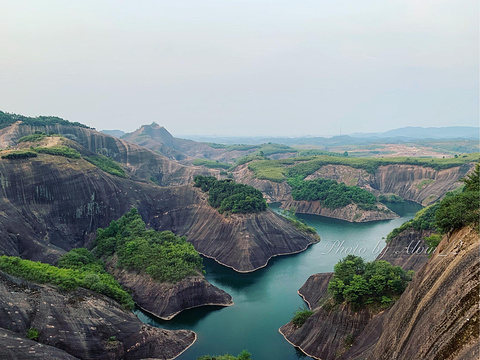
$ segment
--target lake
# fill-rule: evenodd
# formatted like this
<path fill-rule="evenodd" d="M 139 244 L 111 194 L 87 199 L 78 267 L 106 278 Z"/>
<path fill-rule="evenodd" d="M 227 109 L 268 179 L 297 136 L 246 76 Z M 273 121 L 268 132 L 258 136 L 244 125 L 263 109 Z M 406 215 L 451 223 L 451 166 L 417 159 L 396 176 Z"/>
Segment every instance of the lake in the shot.
<path fill-rule="evenodd" d="M 389 232 L 414 216 L 421 206 L 411 201 L 399 204 L 389 204 L 390 208 L 399 214 L 401 218 L 392 220 L 368 223 L 354 223 L 312 215 L 297 215 L 316 229 L 322 240 L 300 254 L 276 257 L 270 261 L 267 267 L 249 274 L 241 274 L 220 265 L 210 259 L 204 259 L 207 280 L 230 294 L 235 302 L 233 306 L 225 308 L 217 307 L 205 307 L 184 311 L 170 321 L 163 321 L 140 312 L 136 312 L 141 320 L 151 325 L 169 329 L 187 329 L 195 331 L 198 337 L 196 343 L 177 359 L 184 360 L 194 360 L 199 356 L 208 354 L 215 355 L 227 353 L 236 355 L 245 348 L 251 353 L 254 360 L 277 360 L 310 359 L 288 343 L 278 331 L 280 327 L 290 321 L 295 310 L 306 305 L 296 292 L 311 275 L 317 273 L 332 272 L 335 264 L 342 258 L 356 250 L 355 255 L 360 255 L 369 261 L 375 259 L 385 245 L 385 238 Z M 278 206 L 270 205 L 274 211 L 279 211 Z"/>

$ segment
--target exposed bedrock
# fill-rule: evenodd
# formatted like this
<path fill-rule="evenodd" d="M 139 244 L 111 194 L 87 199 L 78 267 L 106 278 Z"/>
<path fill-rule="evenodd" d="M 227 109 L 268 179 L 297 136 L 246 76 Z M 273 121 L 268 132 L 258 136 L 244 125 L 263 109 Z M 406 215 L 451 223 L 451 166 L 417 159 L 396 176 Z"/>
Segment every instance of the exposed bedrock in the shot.
<path fill-rule="evenodd" d="M 434 254 L 429 258 L 421 254 L 402 256 L 385 254 L 386 260 L 392 260 L 406 269 L 418 269 L 416 275 L 405 291 L 391 308 L 377 314 L 373 314 L 365 309 L 355 312 L 343 305 L 330 309 L 318 306 L 327 293 L 326 287 L 332 274 L 313 274 L 302 287 L 299 292 L 315 313 L 307 319 L 304 325 L 298 329 L 291 322 L 285 325 L 279 330 L 289 342 L 300 348 L 310 356 L 323 360 L 336 359 L 450 359 L 477 359 L 479 355 L 479 311 L 478 304 L 480 281 L 480 269 L 478 232 L 471 228 L 464 228 L 444 237 Z M 404 232 L 395 238 L 400 249 L 405 250 L 404 245 L 417 235 L 408 232 Z M 345 342 L 348 335 L 353 342 L 352 347 Z"/>
<path fill-rule="evenodd" d="M 207 281 L 203 275 L 194 276 L 190 276 L 174 284 L 157 282 L 147 275 L 137 273 L 117 268 L 109 270 L 124 288 L 128 289 L 132 294 L 133 299 L 142 309 L 164 320 L 169 320 L 184 310 L 202 306 L 212 305 L 221 306 L 229 306 L 233 305 L 232 297 L 224 291 L 214 286 Z"/>
<path fill-rule="evenodd" d="M 161 187 L 118 177 L 107 174 L 84 160 L 40 154 L 37 158 L 24 160 L 0 160 L 0 223 L 0 233 L 5 241 L 0 242 L 0 254 L 19 256 L 29 259 L 53 262 L 63 253 L 73 248 L 87 245 L 94 237 L 96 228 L 108 226 L 111 221 L 119 218 L 132 207 L 136 207 L 148 225 L 158 230 L 172 230 L 178 235 L 185 235 L 200 253 L 238 271 L 252 271 L 265 266 L 271 257 L 296 253 L 304 250 L 311 244 L 318 241 L 318 237 L 299 231 L 287 220 L 269 210 L 256 214 L 222 216 L 206 202 L 207 195 L 191 185 L 172 187 Z"/>
<path fill-rule="evenodd" d="M 0 272 L 0 333 L 5 334 L 0 339 L 2 359 L 74 359 L 142 359 L 146 358 L 165 359 L 173 359 L 193 344 L 196 338 L 195 332 L 183 330 L 172 331 L 152 327 L 144 324 L 132 313 L 124 310 L 114 301 L 102 295 L 80 288 L 72 292 L 63 292 L 52 286 L 37 285 Z M 37 345 L 32 341 L 26 339 L 27 332 L 31 327 L 39 332 L 38 342 L 46 346 Z"/>

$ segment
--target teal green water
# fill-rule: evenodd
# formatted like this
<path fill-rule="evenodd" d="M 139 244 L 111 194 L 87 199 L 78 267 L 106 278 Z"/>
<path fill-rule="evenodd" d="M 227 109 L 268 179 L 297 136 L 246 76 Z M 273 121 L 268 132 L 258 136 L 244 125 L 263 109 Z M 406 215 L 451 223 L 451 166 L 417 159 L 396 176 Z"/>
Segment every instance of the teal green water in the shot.
<path fill-rule="evenodd" d="M 151 325 L 169 329 L 189 329 L 195 331 L 198 337 L 196 343 L 177 359 L 193 360 L 201 355 L 230 353 L 235 355 L 247 348 L 252 354 L 253 360 L 273 360 L 310 359 L 286 342 L 277 329 L 290 320 L 294 311 L 305 304 L 296 292 L 311 274 L 322 272 L 331 272 L 338 261 L 356 248 L 355 254 L 363 256 L 367 260 L 374 260 L 384 245 L 384 239 L 390 231 L 412 217 L 422 207 L 416 203 L 391 204 L 392 209 L 403 217 L 388 221 L 356 224 L 312 215 L 297 215 L 316 228 L 322 241 L 299 254 L 279 257 L 272 259 L 267 267 L 250 274 L 240 274 L 222 266 L 209 259 L 204 259 L 207 280 L 232 295 L 235 305 L 227 308 L 204 307 L 185 311 L 170 321 L 164 321 L 136 312 L 140 319 Z M 271 206 L 274 210 L 278 211 L 277 207 Z"/>

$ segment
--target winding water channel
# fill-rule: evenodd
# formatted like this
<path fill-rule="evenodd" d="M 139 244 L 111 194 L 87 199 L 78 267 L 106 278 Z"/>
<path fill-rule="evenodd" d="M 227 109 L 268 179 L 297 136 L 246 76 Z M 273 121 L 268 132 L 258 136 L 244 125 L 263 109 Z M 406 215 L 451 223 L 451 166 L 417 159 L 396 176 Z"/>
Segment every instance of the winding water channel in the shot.
<path fill-rule="evenodd" d="M 311 274 L 322 272 L 332 272 L 334 265 L 350 251 L 357 247 L 356 255 L 361 255 L 367 260 L 374 260 L 384 246 L 384 237 L 394 228 L 411 218 L 422 207 L 418 204 L 408 202 L 401 204 L 391 204 L 391 208 L 402 216 L 398 219 L 371 223 L 353 223 L 311 215 L 297 215 L 316 228 L 321 238 L 321 242 L 312 246 L 303 253 L 289 256 L 283 256 L 272 259 L 266 268 L 247 274 L 240 274 L 209 259 L 204 259 L 207 279 L 213 284 L 223 289 L 232 295 L 235 305 L 227 308 L 204 307 L 185 311 L 170 321 L 164 321 L 136 312 L 140 319 L 151 325 L 169 329 L 189 329 L 195 331 L 198 337 L 196 343 L 177 359 L 184 360 L 193 360 L 202 355 L 209 354 L 214 355 L 228 353 L 236 355 L 243 349 L 248 349 L 254 360 L 276 360 L 309 359 L 284 340 L 278 329 L 290 320 L 294 311 L 300 307 L 305 306 L 297 291 Z M 278 207 L 272 206 L 274 210 L 278 211 Z"/>

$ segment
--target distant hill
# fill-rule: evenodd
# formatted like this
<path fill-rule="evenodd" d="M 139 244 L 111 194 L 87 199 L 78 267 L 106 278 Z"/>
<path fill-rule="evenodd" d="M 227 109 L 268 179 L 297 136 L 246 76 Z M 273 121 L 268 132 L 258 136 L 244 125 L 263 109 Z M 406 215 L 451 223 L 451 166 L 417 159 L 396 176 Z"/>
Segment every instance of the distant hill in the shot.
<path fill-rule="evenodd" d="M 124 131 L 115 129 L 113 130 L 103 130 L 99 131 L 105 134 L 119 138 L 120 138 L 126 134 Z"/>
<path fill-rule="evenodd" d="M 452 139 L 456 138 L 469 139 L 475 139 L 479 138 L 480 127 L 460 126 L 450 126 L 448 127 L 407 127 L 390 130 L 382 133 L 356 133 L 351 135 L 352 137 L 361 138 L 370 138 L 374 137 L 381 138 L 391 138 L 414 139 Z"/>

